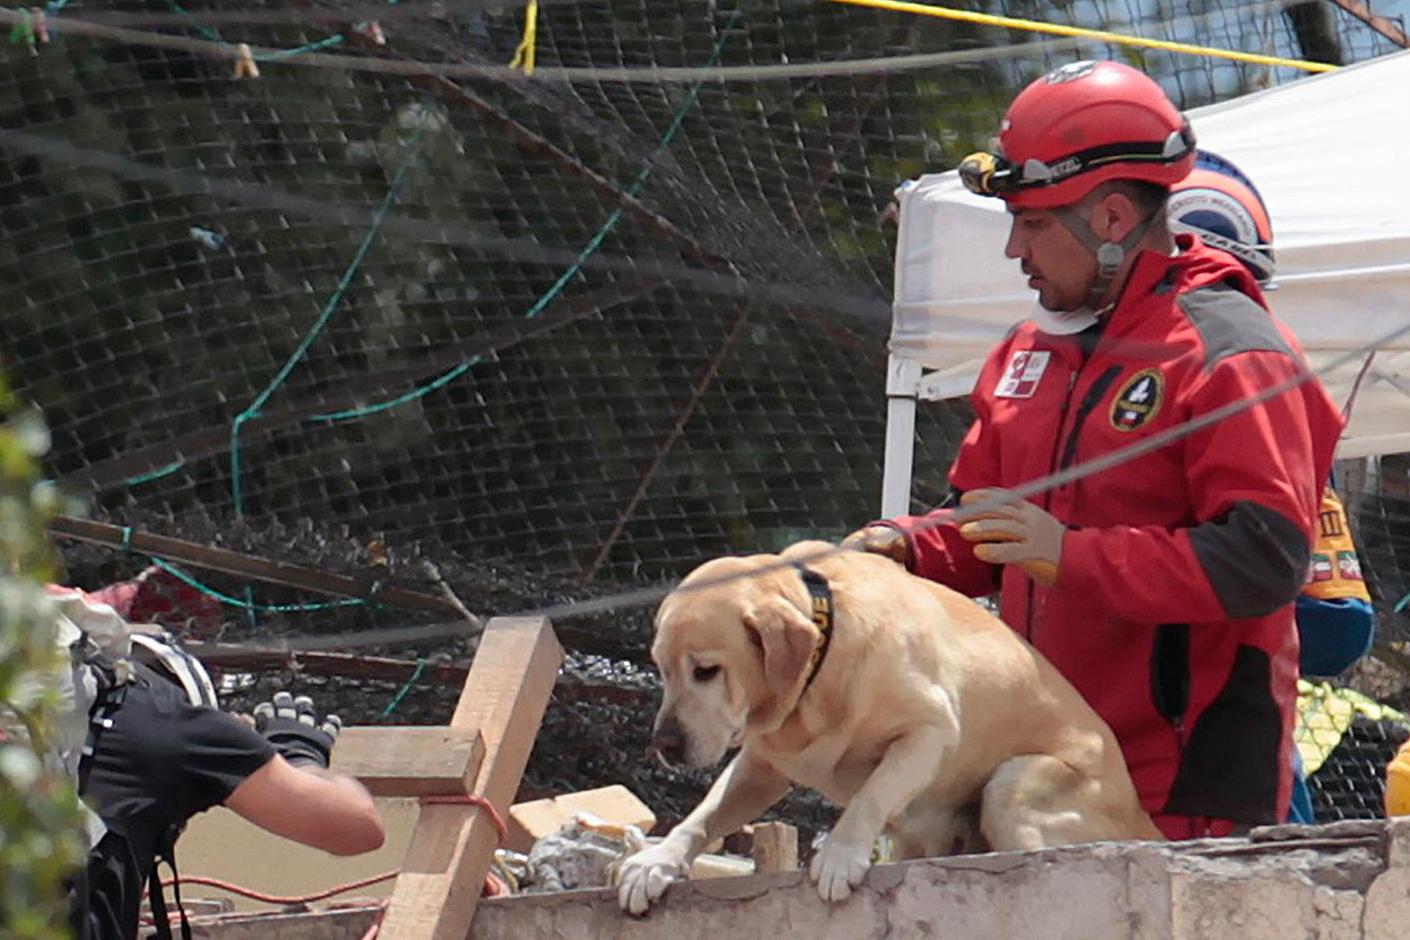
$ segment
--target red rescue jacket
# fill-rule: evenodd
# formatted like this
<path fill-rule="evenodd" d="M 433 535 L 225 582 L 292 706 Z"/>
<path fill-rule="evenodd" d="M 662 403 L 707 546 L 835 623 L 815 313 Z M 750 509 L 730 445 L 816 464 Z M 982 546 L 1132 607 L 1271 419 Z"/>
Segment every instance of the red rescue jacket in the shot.
<path fill-rule="evenodd" d="M 1152 814 L 1212 817 L 1253 824 L 1280 822 L 1286 814 L 1291 786 L 1290 751 L 1299 657 L 1292 604 L 1305 580 L 1319 501 L 1342 424 L 1339 411 L 1316 378 L 1145 455 L 1032 498 L 1070 528 L 1064 539 L 1058 582 L 1050 589 L 1036 584 L 1015 565 L 993 566 L 979 560 L 951 524 L 909 534 L 911 570 L 977 597 L 1001 589 L 1001 616 L 1053 662 L 1111 726 L 1120 742 L 1143 805 Z M 1232 257 L 1181 235 L 1177 257 L 1146 252 L 1137 259 L 1118 303 L 1094 336 L 1051 336 L 1025 322 L 991 353 L 973 391 L 974 421 L 950 473 L 953 488 L 1014 487 L 1107 453 L 1290 379 L 1304 367 L 1304 356 L 1292 334 L 1267 312 L 1256 283 Z M 918 520 L 910 517 L 893 521 L 906 529 Z"/>

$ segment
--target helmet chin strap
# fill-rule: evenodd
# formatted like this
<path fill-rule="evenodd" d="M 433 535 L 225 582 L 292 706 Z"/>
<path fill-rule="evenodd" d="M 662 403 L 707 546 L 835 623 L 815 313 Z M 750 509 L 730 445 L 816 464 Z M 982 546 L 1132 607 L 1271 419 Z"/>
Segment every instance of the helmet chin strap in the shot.
<path fill-rule="evenodd" d="M 1121 242 L 1105 241 L 1097 236 L 1086 219 L 1083 202 L 1052 210 L 1053 215 L 1086 247 L 1096 256 L 1098 271 L 1084 306 L 1098 316 L 1107 312 L 1111 305 L 1099 307 L 1128 253 L 1140 242 L 1155 223 L 1163 214 L 1163 210 L 1158 210 L 1131 230 Z"/>

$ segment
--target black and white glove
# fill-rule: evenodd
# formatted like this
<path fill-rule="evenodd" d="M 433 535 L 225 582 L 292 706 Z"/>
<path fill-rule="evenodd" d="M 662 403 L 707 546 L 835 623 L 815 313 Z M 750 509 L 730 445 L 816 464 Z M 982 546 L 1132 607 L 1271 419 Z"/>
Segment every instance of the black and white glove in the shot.
<path fill-rule="evenodd" d="M 253 711 L 256 730 L 268 740 L 285 760 L 296 766 L 314 765 L 325 769 L 329 767 L 332 749 L 342 726 L 341 720 L 335 715 L 329 714 L 320 722 L 313 700 L 304 694 L 296 698 L 285 690 L 273 695 L 272 701 L 258 704 Z"/>

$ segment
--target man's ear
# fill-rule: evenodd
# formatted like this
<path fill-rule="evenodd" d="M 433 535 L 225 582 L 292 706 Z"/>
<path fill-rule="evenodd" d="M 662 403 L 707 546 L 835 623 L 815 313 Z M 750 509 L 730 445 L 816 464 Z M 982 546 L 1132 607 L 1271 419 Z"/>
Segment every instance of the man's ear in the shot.
<path fill-rule="evenodd" d="M 1107 193 L 1097 201 L 1093 209 L 1090 225 L 1096 235 L 1106 241 L 1119 242 L 1124 239 L 1145 220 L 1142 209 L 1127 193 L 1118 189 Z"/>
<path fill-rule="evenodd" d="M 811 663 L 818 637 L 818 630 L 806 616 L 783 597 L 771 598 L 743 616 L 743 623 L 752 640 L 761 652 L 766 689 L 765 694 L 757 704 L 751 703 L 751 721 L 763 726 L 775 726 L 785 718 L 784 707 L 792 703 L 797 688 L 803 682 Z"/>
<path fill-rule="evenodd" d="M 1115 203 L 1118 193 L 1108 192 L 1093 200 L 1087 213 L 1087 221 L 1090 229 L 1095 236 L 1104 241 L 1120 241 L 1114 235 L 1114 230 L 1120 227 L 1120 213 Z"/>

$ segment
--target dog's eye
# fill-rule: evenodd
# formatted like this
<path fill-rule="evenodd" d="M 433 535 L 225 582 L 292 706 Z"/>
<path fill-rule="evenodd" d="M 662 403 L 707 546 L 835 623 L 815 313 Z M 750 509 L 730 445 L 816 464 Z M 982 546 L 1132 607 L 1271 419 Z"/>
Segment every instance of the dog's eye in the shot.
<path fill-rule="evenodd" d="M 715 676 L 719 674 L 721 667 L 717 665 L 702 666 L 694 666 L 693 675 L 695 681 L 703 683 L 712 680 Z"/>

